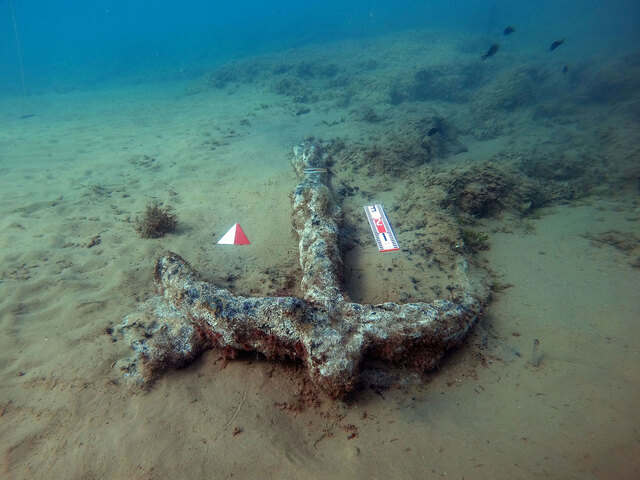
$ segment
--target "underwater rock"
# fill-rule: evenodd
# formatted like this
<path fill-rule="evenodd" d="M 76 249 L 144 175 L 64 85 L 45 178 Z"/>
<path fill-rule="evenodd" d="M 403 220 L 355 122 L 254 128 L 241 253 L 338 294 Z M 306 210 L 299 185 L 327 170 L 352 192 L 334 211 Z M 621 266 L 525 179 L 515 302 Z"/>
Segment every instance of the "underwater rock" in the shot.
<path fill-rule="evenodd" d="M 497 77 L 477 91 L 472 100 L 471 109 L 475 114 L 481 117 L 487 116 L 492 117 L 496 115 L 496 110 L 513 111 L 519 107 L 532 104 L 536 99 L 537 85 L 545 79 L 546 72 L 535 66 L 520 66 L 501 73 Z"/>
<path fill-rule="evenodd" d="M 484 77 L 483 72 L 474 62 L 467 61 L 458 63 L 423 66 L 411 74 L 404 72 L 398 75 L 391 83 L 389 90 L 389 102 L 394 105 L 407 101 L 431 101 L 436 100 L 461 103 L 468 101 L 470 96 L 475 88 L 480 85 Z"/>
<path fill-rule="evenodd" d="M 438 158 L 443 159 L 450 155 L 455 155 L 467 151 L 467 147 L 458 140 L 456 129 L 452 126 L 450 122 L 439 116 L 435 115 L 430 118 L 426 118 L 418 122 L 417 129 L 419 134 L 422 138 L 420 144 L 427 154 L 428 158 Z"/>
<path fill-rule="evenodd" d="M 543 86 L 550 72 L 539 66 L 524 65 L 502 72 L 489 82 L 475 91 L 470 103 L 470 111 L 474 120 L 471 130 L 475 138 L 480 139 L 494 138 L 509 131 L 509 126 L 512 121 L 508 114 L 535 104 L 540 98 L 544 98 Z"/>
<path fill-rule="evenodd" d="M 155 278 L 159 294 L 142 305 L 140 311 L 127 316 L 117 332 L 128 338 L 135 353 L 133 357 L 119 362 L 118 367 L 129 380 L 146 385 L 166 368 L 185 366 L 206 348 L 222 348 L 230 357 L 240 351 L 257 351 L 268 357 L 297 359 L 305 365 L 312 382 L 333 397 L 341 397 L 355 386 L 364 357 L 406 364 L 425 369 L 434 368 L 446 352 L 461 343 L 479 314 L 488 291 L 485 284 L 469 276 L 467 260 L 460 254 L 449 288 L 449 297 L 431 302 L 401 304 L 390 302 L 375 305 L 351 303 L 341 289 L 342 259 L 337 243 L 342 212 L 333 200 L 326 174 L 305 174 L 303 169 L 328 167 L 328 153 L 319 141 L 306 141 L 293 148 L 293 165 L 301 181 L 294 190 L 292 224 L 299 238 L 302 297 L 254 297 L 240 296 L 201 280 L 189 263 L 175 253 L 165 253 L 155 264 Z"/>
<path fill-rule="evenodd" d="M 414 120 L 408 120 L 398 127 L 388 129 L 368 142 L 347 147 L 349 152 L 342 156 L 349 159 L 355 164 L 358 169 L 363 169 L 370 175 L 379 177 L 390 176 L 398 178 L 415 176 L 414 168 L 467 151 L 467 147 L 459 140 L 457 129 L 452 122 L 437 115 L 432 115 Z"/>
<path fill-rule="evenodd" d="M 572 76 L 572 83 L 576 88 L 576 99 L 580 104 L 589 103 L 614 103 L 637 98 L 640 93 L 640 53 L 636 52 L 614 58 L 603 66 L 596 67 L 591 62 L 578 67 Z"/>
<path fill-rule="evenodd" d="M 437 176 L 434 181 L 444 186 L 446 196 L 441 203 L 444 208 L 452 208 L 459 215 L 468 215 L 474 218 L 490 217 L 507 210 L 516 210 L 523 214 L 530 209 L 541 206 L 548 200 L 542 187 L 538 182 L 528 178 L 511 165 L 488 163 L 484 164 L 459 166 L 451 171 Z"/>
<path fill-rule="evenodd" d="M 312 103 L 317 101 L 318 97 L 313 93 L 312 89 L 307 86 L 305 82 L 296 77 L 284 76 L 273 81 L 272 89 L 275 93 L 289 97 L 296 103 Z"/>

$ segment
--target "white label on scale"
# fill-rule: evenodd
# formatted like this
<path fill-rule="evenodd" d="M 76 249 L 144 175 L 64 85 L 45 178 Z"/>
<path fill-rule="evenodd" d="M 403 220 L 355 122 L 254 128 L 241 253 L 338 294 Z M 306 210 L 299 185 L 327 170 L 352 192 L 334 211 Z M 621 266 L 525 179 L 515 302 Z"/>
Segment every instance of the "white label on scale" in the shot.
<path fill-rule="evenodd" d="M 380 252 L 399 250 L 398 243 L 381 204 L 375 204 L 377 205 L 367 206 L 364 207 L 373 235 Z"/>

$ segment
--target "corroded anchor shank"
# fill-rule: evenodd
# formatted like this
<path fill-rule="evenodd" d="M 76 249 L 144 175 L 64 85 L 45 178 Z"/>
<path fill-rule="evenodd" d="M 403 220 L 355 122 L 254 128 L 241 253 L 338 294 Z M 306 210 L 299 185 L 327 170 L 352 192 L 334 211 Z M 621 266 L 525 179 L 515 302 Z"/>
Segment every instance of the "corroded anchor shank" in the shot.
<path fill-rule="evenodd" d="M 344 301 L 339 285 L 339 278 L 342 268 L 342 260 L 338 247 L 338 224 L 341 219 L 341 210 L 332 200 L 330 191 L 326 183 L 327 173 L 304 174 L 306 168 L 326 168 L 327 153 L 318 142 L 304 142 L 293 149 L 292 163 L 296 172 L 302 179 L 294 190 L 292 202 L 293 206 L 292 223 L 299 238 L 299 247 L 300 263 L 303 273 L 301 288 L 306 300 L 322 305 L 330 311 L 334 310 L 337 303 Z"/>

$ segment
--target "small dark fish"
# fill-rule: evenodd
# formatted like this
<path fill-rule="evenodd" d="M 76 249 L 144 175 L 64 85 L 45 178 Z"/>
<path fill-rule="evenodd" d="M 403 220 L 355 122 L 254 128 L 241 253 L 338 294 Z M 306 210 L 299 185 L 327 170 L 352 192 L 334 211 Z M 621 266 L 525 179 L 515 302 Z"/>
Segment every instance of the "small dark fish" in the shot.
<path fill-rule="evenodd" d="M 310 113 L 310 108 L 302 108 L 296 112 L 297 117 L 298 116 Z"/>
<path fill-rule="evenodd" d="M 562 40 L 557 40 L 552 43 L 550 47 L 550 51 L 552 51 L 554 50 L 564 43 L 564 39 L 560 39 Z"/>
<path fill-rule="evenodd" d="M 499 49 L 499 44 L 496 43 L 491 46 L 485 55 L 482 56 L 481 59 L 484 60 L 494 55 Z"/>
<path fill-rule="evenodd" d="M 434 127 L 427 131 L 427 136 L 430 137 L 436 134 L 437 133 L 439 133 L 439 129 L 436 127 Z"/>
<path fill-rule="evenodd" d="M 515 32 L 516 31 L 514 27 L 510 26 L 507 26 L 503 31 L 503 33 L 505 36 L 510 35 L 510 34 Z"/>
<path fill-rule="evenodd" d="M 32 113 L 28 113 L 28 114 L 21 115 L 20 117 L 21 119 L 25 119 L 30 118 L 35 116 L 36 115 Z"/>
<path fill-rule="evenodd" d="M 568 65 L 565 65 L 562 69 L 562 73 L 566 74 L 567 73 L 569 69 Z"/>

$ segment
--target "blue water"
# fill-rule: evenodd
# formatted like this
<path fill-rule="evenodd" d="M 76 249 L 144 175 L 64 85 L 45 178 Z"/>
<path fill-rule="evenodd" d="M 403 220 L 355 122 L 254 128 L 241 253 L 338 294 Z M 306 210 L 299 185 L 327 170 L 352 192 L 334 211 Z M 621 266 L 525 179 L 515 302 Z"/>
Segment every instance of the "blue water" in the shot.
<path fill-rule="evenodd" d="M 152 75 L 156 78 L 168 78 L 196 76 L 227 60 L 306 45 L 412 29 L 438 29 L 498 38 L 505 25 L 516 25 L 519 48 L 543 51 L 555 39 L 566 37 L 565 52 L 583 58 L 595 53 L 617 53 L 640 45 L 640 3 L 636 0 L 559 0 L 554 1 L 460 0 L 437 1 L 399 0 L 318 1 L 314 2 L 241 0 L 232 2 L 196 0 L 189 1 L 59 0 L 52 2 L 37 0 L 5 0 L 0 5 L 0 87 L 5 94 L 22 92 L 18 50 L 11 12 L 13 3 L 28 94 L 63 85 L 71 88 Z"/>

